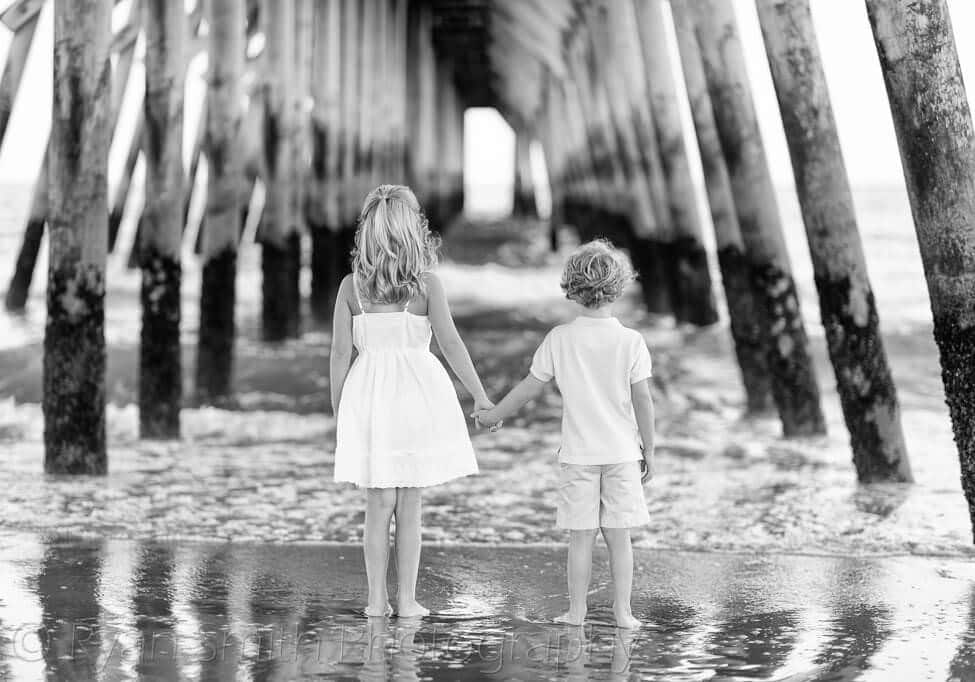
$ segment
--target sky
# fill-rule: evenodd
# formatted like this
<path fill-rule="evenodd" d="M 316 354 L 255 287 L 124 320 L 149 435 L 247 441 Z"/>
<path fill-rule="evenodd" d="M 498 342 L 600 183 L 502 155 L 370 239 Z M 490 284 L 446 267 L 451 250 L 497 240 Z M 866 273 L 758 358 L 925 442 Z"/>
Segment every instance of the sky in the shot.
<path fill-rule="evenodd" d="M 856 187 L 903 184 L 901 168 L 884 87 L 864 4 L 861 0 L 810 0 L 828 83 L 851 183 Z M 0 153 L 0 182 L 31 184 L 38 170 L 50 119 L 51 75 L 51 26 L 52 2 L 47 2 L 7 135 Z M 788 156 L 753 0 L 733 0 L 737 11 L 752 87 L 769 163 L 777 183 L 786 187 L 792 183 Z M 489 110 L 470 110 L 467 117 L 466 160 L 467 181 L 471 185 L 509 185 L 513 161 L 513 136 L 496 113 Z M 975 26 L 975 3 L 970 0 L 948 0 L 956 35 L 956 43 L 966 81 L 975 85 L 975 41 L 959 38 L 959 29 Z M 117 176 L 124 149 L 112 150 L 110 181 Z M 195 80 L 188 91 L 201 88 L 202 62 L 198 62 L 190 77 Z M 0 55 L 5 55 L 11 36 L 0 27 Z M 124 22 L 127 2 L 116 7 L 115 24 Z M 693 152 L 694 144 L 691 126 L 685 128 Z M 142 78 L 142 72 L 134 68 L 133 82 Z M 675 67 L 680 72 L 675 47 L 672 43 Z M 686 102 L 682 102 L 685 118 L 689 122 Z M 194 122 L 196 117 L 188 110 L 187 121 Z M 123 127 L 131 116 L 124 115 Z M 0 0 L 0 8 L 10 3 Z"/>

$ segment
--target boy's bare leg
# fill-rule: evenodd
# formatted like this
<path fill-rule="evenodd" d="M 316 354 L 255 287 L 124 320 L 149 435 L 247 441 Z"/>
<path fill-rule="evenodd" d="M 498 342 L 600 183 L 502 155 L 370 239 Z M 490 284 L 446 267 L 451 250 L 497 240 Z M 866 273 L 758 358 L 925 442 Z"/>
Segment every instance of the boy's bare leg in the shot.
<path fill-rule="evenodd" d="M 570 605 L 568 612 L 555 619 L 556 622 L 574 625 L 582 625 L 585 619 L 587 611 L 587 598 L 591 575 L 592 555 L 596 533 L 596 529 L 586 530 L 571 530 L 568 554 L 567 573 Z"/>
<path fill-rule="evenodd" d="M 396 494 L 396 550 L 398 581 L 399 582 L 397 615 L 402 618 L 421 617 L 429 614 L 429 610 L 418 603 L 415 596 L 421 549 L 421 488 L 398 488 Z"/>
<path fill-rule="evenodd" d="M 369 595 L 366 610 L 367 617 L 391 615 L 391 608 L 388 602 L 387 585 L 387 571 L 390 522 L 396 505 L 396 489 L 387 489 L 369 488 L 366 493 L 367 499 L 363 540 L 363 545 Z"/>
<path fill-rule="evenodd" d="M 608 548 L 614 587 L 614 615 L 618 627 L 629 629 L 639 628 L 641 624 L 632 614 L 630 601 L 631 596 L 633 573 L 633 555 L 629 528 L 603 528 L 602 533 Z"/>

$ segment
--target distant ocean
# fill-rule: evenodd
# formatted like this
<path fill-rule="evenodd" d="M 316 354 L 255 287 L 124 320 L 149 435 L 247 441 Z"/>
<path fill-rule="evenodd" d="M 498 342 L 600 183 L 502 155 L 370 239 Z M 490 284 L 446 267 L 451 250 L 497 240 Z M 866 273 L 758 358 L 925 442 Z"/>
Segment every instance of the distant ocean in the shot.
<path fill-rule="evenodd" d="M 854 195 L 860 228 L 883 330 L 904 333 L 930 328 L 930 307 L 908 201 L 903 187 L 856 188 Z M 811 333 L 816 334 L 820 324 L 810 261 L 798 205 L 794 191 L 779 190 L 779 205 L 798 287 Z M 6 288 L 20 244 L 30 197 L 30 185 L 0 185 L 0 287 Z M 470 216 L 496 219 L 505 215 L 511 204 L 511 185 L 493 184 L 468 187 L 466 211 Z M 43 302 L 42 294 L 46 264 L 46 243 L 32 289 L 31 314 L 12 325 L 4 323 L 0 336 L 0 347 L 17 343 L 18 329 L 36 326 L 31 323 Z M 128 252 L 112 254 L 109 265 L 110 291 L 116 284 L 128 289 L 138 282 L 124 267 Z M 121 243 L 125 252 L 132 239 L 132 227 L 130 219 L 123 228 Z M 184 261 L 189 275 L 193 274 L 195 257 L 188 250 Z M 244 261 L 251 260 L 256 247 L 246 245 L 243 252 Z M 540 205 L 547 211 L 547 196 L 541 196 Z M 707 222 L 706 237 L 710 242 L 710 228 Z"/>

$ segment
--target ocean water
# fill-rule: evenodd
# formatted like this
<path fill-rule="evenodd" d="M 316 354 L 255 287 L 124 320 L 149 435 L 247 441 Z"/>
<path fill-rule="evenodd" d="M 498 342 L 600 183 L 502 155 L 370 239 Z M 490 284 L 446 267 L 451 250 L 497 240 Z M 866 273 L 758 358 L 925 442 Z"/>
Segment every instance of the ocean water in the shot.
<path fill-rule="evenodd" d="M 649 494 L 654 523 L 634 537 L 641 547 L 705 550 L 844 554 L 915 554 L 972 556 L 971 534 L 931 330 L 930 310 L 907 199 L 898 187 L 857 190 L 855 200 L 888 353 L 898 390 L 917 485 L 857 486 L 823 336 L 805 241 L 794 195 L 780 192 L 780 207 L 818 373 L 830 434 L 818 439 L 783 440 L 776 420 L 741 420 L 742 392 L 725 324 L 699 331 L 680 329 L 643 313 L 633 294 L 621 304 L 620 318 L 643 332 L 655 358 L 659 440 L 659 472 Z M 126 270 L 127 252 L 110 257 L 107 319 L 110 467 L 108 479 L 42 477 L 43 421 L 39 404 L 44 276 L 37 278 L 26 315 L 0 314 L 0 440 L 4 449 L 0 480 L 8 498 L 0 528 L 143 539 L 170 537 L 247 542 L 358 541 L 362 516 L 358 492 L 330 483 L 334 424 L 328 408 L 328 330 L 308 325 L 301 339 L 276 347 L 258 342 L 259 252 L 251 243 L 243 245 L 238 285 L 237 410 L 186 407 L 182 442 L 156 443 L 139 440 L 136 413 L 139 273 Z M 521 376 L 542 333 L 569 315 L 557 283 L 562 254 L 547 254 L 543 223 L 509 223 L 500 217 L 509 198 L 497 186 L 471 200 L 480 217 L 458 226 L 447 238 L 441 272 L 462 332 L 489 391 L 498 397 Z M 431 543 L 550 543 L 564 540 L 553 526 L 554 452 L 558 444 L 558 396 L 553 392 L 495 434 L 473 432 L 483 475 L 447 485 L 428 496 L 424 538 Z M 24 187 L 0 190 L 0 284 L 8 282 L 30 194 Z M 184 260 L 184 364 L 190 396 L 199 276 L 197 259 L 188 251 Z M 120 243 L 132 243 L 128 224 Z"/>

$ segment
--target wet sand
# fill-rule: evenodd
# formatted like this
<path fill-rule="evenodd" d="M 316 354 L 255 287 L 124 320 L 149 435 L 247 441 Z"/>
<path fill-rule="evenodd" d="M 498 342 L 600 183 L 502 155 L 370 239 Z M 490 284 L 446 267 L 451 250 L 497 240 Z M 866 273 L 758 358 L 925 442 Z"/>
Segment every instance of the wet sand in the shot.
<path fill-rule="evenodd" d="M 919 558 L 862 559 L 788 556 L 763 557 L 638 550 L 633 612 L 647 624 L 634 633 L 611 627 L 611 587 L 605 553 L 598 551 L 590 598 L 590 620 L 583 629 L 555 625 L 550 620 L 564 609 L 564 549 L 460 547 L 426 548 L 418 595 L 434 612 L 423 620 L 367 619 L 361 613 L 363 570 L 358 547 L 136 542 L 124 540 L 63 540 L 22 535 L 0 536 L 0 679 L 43 679 L 45 671 L 58 679 L 361 679 L 608 679 L 975 680 L 975 568 L 968 562 Z"/>

